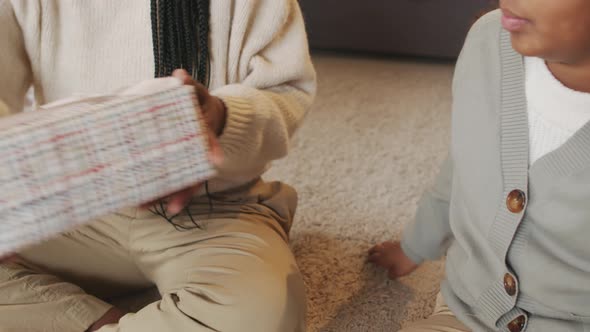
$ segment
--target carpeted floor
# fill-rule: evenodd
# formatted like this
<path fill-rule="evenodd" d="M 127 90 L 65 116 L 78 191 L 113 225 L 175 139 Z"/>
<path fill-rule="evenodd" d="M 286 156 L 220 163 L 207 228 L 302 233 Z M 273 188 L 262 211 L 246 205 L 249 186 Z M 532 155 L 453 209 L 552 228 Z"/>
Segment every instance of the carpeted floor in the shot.
<path fill-rule="evenodd" d="M 296 187 L 300 195 L 300 206 L 292 235 L 292 245 L 308 286 L 310 331 L 359 332 L 395 332 L 404 324 L 430 313 L 442 271 L 441 263 L 431 263 L 404 280 L 389 282 L 383 273 L 366 264 L 366 250 L 376 242 L 398 238 L 402 227 L 413 218 L 417 201 L 423 190 L 431 184 L 440 163 L 446 154 L 449 137 L 452 64 L 400 59 L 347 57 L 323 54 L 314 56 L 319 78 L 319 93 L 314 107 L 297 135 L 290 156 L 276 164 L 265 178 L 282 180 Z"/>
<path fill-rule="evenodd" d="M 452 64 L 410 59 L 375 58 L 316 54 L 314 58 L 318 72 L 320 89 L 314 108 L 297 134 L 290 156 L 276 164 L 264 178 L 282 180 L 296 187 L 300 196 L 300 204 L 291 237 L 293 248 L 308 287 L 310 332 L 393 332 L 411 321 L 430 314 L 443 270 L 441 263 L 428 263 L 412 275 L 399 281 L 388 281 L 385 274 L 366 264 L 366 251 L 376 242 L 398 238 L 404 225 L 413 218 L 417 201 L 424 189 L 430 185 L 447 150 L 449 137 Z"/>

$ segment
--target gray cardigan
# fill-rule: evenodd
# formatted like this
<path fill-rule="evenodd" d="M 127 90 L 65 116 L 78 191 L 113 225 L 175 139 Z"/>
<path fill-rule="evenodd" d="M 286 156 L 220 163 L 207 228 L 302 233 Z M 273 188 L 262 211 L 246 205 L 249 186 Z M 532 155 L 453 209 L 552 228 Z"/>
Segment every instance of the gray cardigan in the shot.
<path fill-rule="evenodd" d="M 452 139 L 450 153 L 432 190 L 426 193 L 420 202 L 415 221 L 404 232 L 402 246 L 407 255 L 416 262 L 439 258 L 447 252 L 446 279 L 442 285 L 442 291 L 449 306 L 460 320 L 475 331 L 590 332 L 590 123 L 586 125 L 561 147 L 538 160 L 532 165 L 528 164 L 528 131 L 523 58 L 512 48 L 509 34 L 501 28 L 499 11 L 495 11 L 481 18 L 470 32 L 457 64 L 453 85 Z"/>

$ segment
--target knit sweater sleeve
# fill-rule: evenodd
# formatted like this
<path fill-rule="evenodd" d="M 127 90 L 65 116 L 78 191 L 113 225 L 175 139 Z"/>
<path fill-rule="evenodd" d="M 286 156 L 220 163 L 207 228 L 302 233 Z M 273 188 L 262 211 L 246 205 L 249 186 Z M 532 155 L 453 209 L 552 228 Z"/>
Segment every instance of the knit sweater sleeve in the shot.
<path fill-rule="evenodd" d="M 31 83 L 31 79 L 32 75 L 29 60 L 25 48 L 23 36 L 22 32 L 17 20 L 10 0 L 0 0 L 0 116 L 15 113 L 22 111 L 24 102 L 24 97 Z"/>
<path fill-rule="evenodd" d="M 423 195 L 419 203 L 414 222 L 404 230 L 402 238 L 402 248 L 404 252 L 410 259 L 416 263 L 420 263 L 426 260 L 434 260 L 439 258 L 444 255 L 452 237 L 449 220 L 449 210 L 452 186 L 452 161 L 450 155 L 442 165 L 438 176 L 433 187 Z"/>
<path fill-rule="evenodd" d="M 220 140 L 224 155 L 224 161 L 219 170 L 223 176 L 239 176 L 264 167 L 271 161 L 284 157 L 287 153 L 291 137 L 300 124 L 311 104 L 316 90 L 315 72 L 311 62 L 303 19 L 297 0 L 264 0 L 258 2 L 247 18 L 234 18 L 230 43 L 230 53 L 237 45 L 241 45 L 239 60 L 240 76 L 236 82 L 214 90 L 212 94 L 221 98 L 227 107 L 227 115 L 226 126 Z M 233 33 L 242 29 L 243 33 Z"/>
<path fill-rule="evenodd" d="M 440 172 L 433 187 L 424 194 L 418 206 L 415 219 L 403 232 L 402 241 L 402 248 L 405 254 L 416 263 L 420 263 L 426 260 L 435 260 L 441 258 L 446 252 L 453 239 L 453 235 L 450 224 L 450 215 L 451 195 L 453 187 L 453 181 L 458 179 L 453 173 L 453 167 L 452 152 L 448 157 L 441 167 Z M 453 81 L 453 97 L 455 102 L 458 95 L 466 93 L 464 87 L 473 84 L 466 78 L 465 73 L 471 72 L 474 59 L 479 62 L 483 53 L 493 51 L 488 48 L 493 42 L 489 35 L 490 27 L 497 26 L 497 20 L 498 10 L 479 19 L 470 30 L 456 65 Z M 453 113 L 453 122 L 457 121 L 459 116 L 454 108 Z"/>

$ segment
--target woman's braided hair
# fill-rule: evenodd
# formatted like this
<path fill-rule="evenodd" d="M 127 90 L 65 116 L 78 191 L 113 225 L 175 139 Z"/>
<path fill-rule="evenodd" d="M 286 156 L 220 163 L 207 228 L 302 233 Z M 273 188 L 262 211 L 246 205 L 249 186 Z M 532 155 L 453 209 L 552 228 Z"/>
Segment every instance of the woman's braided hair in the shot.
<path fill-rule="evenodd" d="M 208 87 L 210 76 L 209 35 L 210 13 L 210 0 L 151 0 L 151 14 L 154 58 L 155 62 L 155 77 L 163 77 L 170 76 L 175 69 L 184 68 L 197 81 Z M 180 231 L 192 230 L 200 227 L 187 205 L 185 212 L 193 225 L 183 225 L 174 221 L 177 215 L 169 216 L 164 205 L 160 200 L 149 210 L 154 214 L 162 217 Z M 209 198 L 209 211 L 213 210 L 213 204 L 209 193 L 208 182 L 205 182 L 206 193 Z"/>
<path fill-rule="evenodd" d="M 155 69 L 155 77 L 161 77 L 170 76 L 175 69 L 181 68 L 185 69 L 198 81 L 207 86 L 209 82 L 209 36 L 210 0 L 151 0 L 151 14 Z"/>

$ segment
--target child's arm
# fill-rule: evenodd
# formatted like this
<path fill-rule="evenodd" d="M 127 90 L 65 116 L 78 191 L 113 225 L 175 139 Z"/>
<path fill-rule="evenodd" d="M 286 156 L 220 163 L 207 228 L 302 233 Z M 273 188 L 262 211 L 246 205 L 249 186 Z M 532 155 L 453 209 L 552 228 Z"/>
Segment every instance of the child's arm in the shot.
<path fill-rule="evenodd" d="M 453 179 L 452 153 L 443 164 L 435 184 L 432 189 L 424 194 L 418 208 L 415 220 L 405 229 L 401 243 L 404 253 L 414 262 L 418 264 L 425 260 L 436 260 L 445 254 L 453 237 L 449 221 L 449 210 Z M 455 110 L 455 104 L 459 102 L 456 96 L 466 94 L 465 90 L 473 79 L 473 61 L 465 61 L 465 59 L 474 59 L 480 57 L 481 52 L 493 51 L 490 47 L 490 38 L 497 38 L 497 36 L 482 32 L 494 30 L 489 28 L 489 24 L 497 25 L 496 14 L 483 16 L 470 30 L 466 38 L 465 44 L 457 61 L 453 78 L 453 121 L 464 116 Z"/>
<path fill-rule="evenodd" d="M 449 156 L 441 167 L 440 172 L 433 187 L 423 195 L 418 207 L 415 219 L 404 231 L 402 237 L 401 246 L 405 254 L 415 263 L 419 264 L 425 260 L 434 260 L 438 259 L 445 254 L 452 236 L 449 221 L 449 209 L 452 186 L 452 164 L 451 159 Z"/>
<path fill-rule="evenodd" d="M 311 62 L 303 19 L 297 0 L 264 0 L 250 3 L 246 2 L 240 4 L 239 17 L 234 18 L 235 28 L 230 40 L 230 53 L 238 52 L 236 62 L 227 65 L 238 66 L 239 77 L 229 79 L 234 83 L 211 91 L 211 94 L 222 99 L 227 107 L 227 117 L 224 129 L 219 141 L 223 150 L 224 160 L 219 169 L 222 178 L 241 176 L 261 170 L 271 161 L 284 157 L 287 153 L 292 135 L 299 126 L 310 107 L 316 91 L 315 72 Z M 247 30 L 244 20 L 249 21 Z M 241 35 L 236 31 L 242 31 L 246 35 Z"/>
<path fill-rule="evenodd" d="M 444 253 L 452 236 L 449 224 L 449 209 L 452 181 L 452 164 L 449 156 L 442 166 L 434 186 L 424 194 L 419 204 L 415 220 L 405 229 L 401 242 L 384 242 L 373 247 L 369 252 L 369 260 L 374 263 L 388 270 L 389 278 L 394 279 L 407 275 L 416 269 L 424 260 L 440 258 Z"/>
<path fill-rule="evenodd" d="M 26 52 L 22 33 L 11 4 L 11 0 L 0 0 L 0 98 L 7 106 L 10 113 L 20 112 L 23 108 L 25 94 L 30 87 L 32 75 L 28 57 Z"/>
<path fill-rule="evenodd" d="M 415 220 L 407 226 L 403 233 L 401 242 L 387 242 L 377 245 L 370 250 L 370 260 L 378 265 L 388 269 L 390 277 L 395 278 L 409 274 L 421 263 L 426 260 L 436 260 L 445 254 L 453 237 L 450 225 L 449 216 L 450 199 L 452 190 L 453 172 L 452 156 L 451 153 L 443 164 L 434 186 L 423 195 L 418 207 Z M 489 40 L 490 36 L 481 34 L 482 29 L 488 30 L 487 24 L 497 24 L 497 20 L 488 15 L 477 22 L 469 32 L 465 43 L 457 62 L 453 79 L 453 97 L 458 89 L 465 89 L 471 80 L 473 62 L 463 62 L 465 58 L 469 59 L 478 58 L 483 49 L 489 48 Z M 453 118 L 458 116 L 453 109 Z"/>

